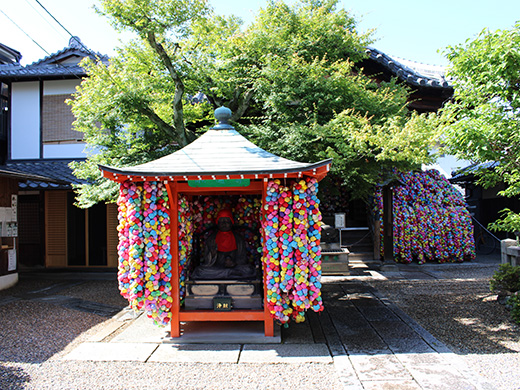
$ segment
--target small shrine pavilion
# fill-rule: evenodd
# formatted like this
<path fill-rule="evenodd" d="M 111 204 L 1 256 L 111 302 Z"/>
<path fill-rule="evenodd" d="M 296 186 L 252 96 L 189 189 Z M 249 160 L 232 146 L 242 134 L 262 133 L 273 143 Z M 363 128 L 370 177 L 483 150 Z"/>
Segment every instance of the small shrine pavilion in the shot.
<path fill-rule="evenodd" d="M 171 324 L 171 338 L 181 337 L 180 323 L 194 321 L 263 321 L 265 336 L 274 336 L 274 320 L 283 324 L 290 320 L 303 321 L 306 309 L 317 311 L 323 310 L 321 298 L 321 252 L 320 245 L 321 217 L 317 195 L 319 181 L 326 176 L 330 168 L 331 159 L 313 163 L 296 162 L 274 155 L 258 147 L 239 134 L 228 122 L 231 117 L 231 110 L 222 106 L 214 112 L 218 124 L 187 146 L 169 155 L 147 163 L 123 168 L 100 166 L 104 177 L 120 183 L 119 210 L 119 272 L 118 277 L 121 294 L 126 297 L 134 308 L 143 310 L 160 325 Z M 202 244 L 204 229 L 213 226 L 216 213 L 224 207 L 232 210 L 235 217 L 235 225 L 246 226 L 251 232 L 249 239 L 252 248 L 250 252 L 252 265 L 256 257 L 260 288 L 253 292 L 254 282 L 247 280 L 194 282 L 189 279 L 196 256 Z M 260 304 L 242 304 L 241 298 L 250 298 L 255 294 L 260 297 Z M 197 294 L 210 294 L 214 305 L 207 307 Z M 202 304 L 189 307 L 185 303 L 194 295 Z"/>

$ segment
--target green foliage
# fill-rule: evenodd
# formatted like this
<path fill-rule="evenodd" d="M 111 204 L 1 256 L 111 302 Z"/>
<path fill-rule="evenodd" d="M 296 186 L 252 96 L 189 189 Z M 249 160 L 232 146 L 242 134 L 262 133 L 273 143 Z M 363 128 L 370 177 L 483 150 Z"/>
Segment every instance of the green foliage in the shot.
<path fill-rule="evenodd" d="M 500 264 L 498 271 L 495 272 L 493 276 L 490 280 L 490 289 L 492 292 L 503 293 L 512 293 L 516 292 L 520 290 L 520 266 L 514 266 L 507 264 Z"/>
<path fill-rule="evenodd" d="M 490 224 L 490 229 L 494 231 L 519 232 L 520 232 L 520 214 L 514 212 L 506 208 L 500 212 L 502 218 Z"/>
<path fill-rule="evenodd" d="M 518 292 L 520 291 L 520 266 L 514 266 L 507 264 L 501 264 L 490 280 L 490 290 L 499 294 L 503 294 L 510 297 L 507 298 L 506 304 L 511 307 L 511 317 L 516 323 L 520 324 L 520 296 Z"/>
<path fill-rule="evenodd" d="M 249 27 L 243 30 L 237 17 L 219 17 L 201 0 L 102 0 L 100 12 L 107 16 L 117 29 L 134 31 L 136 40 L 121 48 L 108 64 L 85 62 L 89 77 L 83 82 L 71 104 L 76 117 L 75 128 L 84 133 L 84 138 L 94 152 L 86 161 L 73 164 L 75 174 L 89 183 L 77 187 L 79 205 L 86 207 L 98 201 L 115 199 L 115 186 L 101 178 L 97 165 L 128 166 L 152 160 L 172 152 L 202 133 L 212 122 L 213 108 L 224 105 L 232 109 L 236 128 L 264 149 L 287 158 L 310 162 L 333 157 L 332 182 L 341 184 L 340 191 L 348 191 L 355 197 L 367 199 L 381 175 L 393 168 L 411 169 L 431 160 L 430 149 L 435 140 L 432 123 L 424 116 L 410 115 L 406 107 L 409 91 L 394 81 L 376 83 L 354 65 L 365 57 L 365 48 L 371 41 L 371 34 L 358 34 L 356 22 L 348 12 L 337 7 L 338 0 L 301 0 L 292 5 L 279 1 L 269 1 Z M 188 98 L 202 92 L 209 101 L 192 104 Z"/>
<path fill-rule="evenodd" d="M 508 301 L 508 305 L 511 305 L 511 318 L 518 324 L 520 324 L 520 295 L 516 294 L 510 297 Z"/>
<path fill-rule="evenodd" d="M 244 128 L 240 127 L 241 132 L 259 146 L 275 154 L 298 161 L 306 161 L 313 162 L 329 158 L 334 158 L 328 182 L 340 187 L 338 191 L 347 192 L 354 198 L 367 199 L 373 194 L 374 187 L 381 182 L 381 176 L 395 168 L 402 170 L 416 169 L 423 163 L 432 161 L 435 157 L 427 151 L 435 144 L 434 129 L 423 115 L 413 114 L 410 119 L 404 115 L 398 115 L 379 121 L 360 114 L 351 109 L 337 114 L 333 119 L 324 125 L 314 124 L 292 124 L 277 128 L 272 125 L 266 126 L 252 125 Z"/>
<path fill-rule="evenodd" d="M 507 186 L 500 194 L 504 196 L 513 197 L 520 195 L 520 112 L 520 21 L 512 29 L 493 32 L 484 29 L 475 40 L 467 40 L 465 44 L 447 48 L 446 54 L 451 63 L 449 74 L 453 79 L 455 90 L 455 99 L 442 110 L 442 117 L 444 124 L 441 129 L 445 137 L 447 151 L 461 158 L 480 163 L 490 161 L 498 162 L 497 168 L 480 171 L 480 183 L 486 187 L 491 187 L 502 181 Z M 507 223 L 501 223 L 500 228 L 511 229 Z"/>

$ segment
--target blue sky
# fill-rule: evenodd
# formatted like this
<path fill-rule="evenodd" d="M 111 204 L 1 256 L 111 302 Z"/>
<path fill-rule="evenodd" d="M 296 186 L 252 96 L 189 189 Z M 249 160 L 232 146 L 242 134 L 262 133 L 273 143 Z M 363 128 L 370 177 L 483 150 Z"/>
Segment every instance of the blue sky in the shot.
<path fill-rule="evenodd" d="M 377 29 L 374 36 L 377 40 L 373 46 L 390 55 L 428 64 L 446 65 L 447 61 L 437 51 L 451 45 L 463 43 L 466 39 L 475 37 L 483 28 L 498 29 L 510 29 L 520 17 L 520 0 L 437 0 L 433 1 L 407 0 L 342 0 L 339 5 L 352 12 L 359 21 L 359 30 Z M 102 53 L 112 54 L 120 39 L 129 38 L 115 33 L 104 17 L 97 15 L 91 7 L 97 1 L 89 0 L 38 0 L 74 35 L 78 35 L 89 48 Z M 49 53 L 53 53 L 67 46 L 69 37 L 42 9 L 34 0 L 0 0 L 1 10 Z M 47 55 L 28 37 L 15 26 L 4 14 L 0 12 L 0 24 L 2 28 L 1 42 L 21 52 L 23 56 L 21 64 L 28 64 Z M 266 4 L 266 0 L 208 0 L 218 14 L 234 14 L 242 18 L 246 23 L 251 21 L 257 10 Z"/>

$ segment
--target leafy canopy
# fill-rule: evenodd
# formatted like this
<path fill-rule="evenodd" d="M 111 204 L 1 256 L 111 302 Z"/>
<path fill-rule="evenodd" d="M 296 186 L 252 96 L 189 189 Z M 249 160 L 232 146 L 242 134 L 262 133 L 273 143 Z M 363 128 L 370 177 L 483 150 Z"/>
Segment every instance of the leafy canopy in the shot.
<path fill-rule="evenodd" d="M 365 48 L 371 41 L 371 33 L 359 34 L 356 29 L 356 22 L 346 10 L 337 8 L 337 0 L 301 0 L 290 6 L 282 1 L 269 1 L 249 27 L 243 29 L 238 18 L 217 16 L 203 0 L 102 0 L 101 11 L 117 29 L 134 31 L 136 39 L 120 49 L 109 65 L 88 61 L 84 62 L 89 76 L 81 85 L 71 105 L 77 118 L 75 125 L 94 152 L 85 162 L 74 163 L 75 174 L 89 182 L 77 188 L 79 205 L 86 207 L 96 202 L 113 200 L 118 187 L 101 178 L 96 164 L 127 166 L 145 162 L 172 152 L 204 132 L 213 123 L 212 110 L 224 104 L 231 109 L 236 128 L 264 149 L 287 158 L 311 162 L 333 157 L 332 181 L 340 186 L 338 192 L 349 192 L 352 196 L 366 199 L 383 174 L 395 167 L 409 169 L 432 159 L 428 151 L 434 140 L 430 123 L 422 116 L 410 114 L 406 108 L 409 91 L 394 81 L 377 83 L 355 65 L 366 57 Z"/>
<path fill-rule="evenodd" d="M 498 163 L 495 169 L 480 171 L 480 181 L 486 188 L 501 182 L 507 184 L 501 195 L 511 197 L 520 195 L 520 21 L 512 29 L 495 31 L 483 30 L 475 39 L 467 41 L 463 44 L 448 48 L 446 54 L 451 63 L 449 74 L 453 79 L 455 91 L 454 101 L 446 105 L 442 112 L 443 125 L 441 130 L 445 138 L 447 150 L 461 158 L 480 163 L 494 161 Z M 510 231 L 518 229 L 519 216 L 509 211 L 504 214 L 506 218 L 494 225 L 495 229 Z"/>

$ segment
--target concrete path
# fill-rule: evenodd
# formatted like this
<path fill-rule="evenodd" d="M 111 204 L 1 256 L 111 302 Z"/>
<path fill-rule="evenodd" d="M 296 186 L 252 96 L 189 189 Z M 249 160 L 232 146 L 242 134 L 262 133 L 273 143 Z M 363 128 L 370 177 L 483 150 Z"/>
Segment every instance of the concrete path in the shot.
<path fill-rule="evenodd" d="M 299 324 L 292 323 L 288 328 L 279 328 L 275 338 L 266 340 L 260 323 L 220 323 L 216 329 L 214 324 L 185 324 L 183 339 L 170 339 L 167 328 L 159 328 L 143 315 L 136 316 L 125 309 L 107 327 L 64 357 L 67 360 L 215 363 L 246 364 L 250 363 L 283 364 L 304 363 L 333 364 L 345 389 L 495 389 L 492 385 L 467 368 L 458 357 L 391 302 L 363 282 L 363 278 L 435 278 L 435 270 L 427 267 L 414 269 L 402 267 L 397 267 L 385 273 L 365 267 L 356 271 L 349 277 L 327 277 L 322 290 L 326 310 L 318 314 L 309 311 L 306 322 Z"/>
<path fill-rule="evenodd" d="M 333 364 L 345 389 L 492 389 L 496 388 L 466 366 L 463 361 L 395 305 L 363 281 L 369 279 L 441 279 L 444 267 L 434 266 L 397 265 L 379 272 L 377 265 L 358 264 L 348 277 L 324 277 L 322 293 L 326 310 L 320 313 L 308 312 L 306 322 L 299 324 L 293 323 L 287 328 L 276 327 L 275 338 L 264 338 L 262 323 L 188 323 L 183 325 L 184 335 L 178 339 L 170 339 L 168 329 L 155 326 L 150 319 L 126 309 L 114 316 L 101 331 L 63 357 L 63 360 L 160 362 L 191 363 L 223 363 L 244 365 L 250 363 L 279 364 Z M 109 312 L 109 307 L 88 307 L 84 304 L 74 308 Z M 70 305 L 68 301 L 61 302 L 58 298 L 55 303 Z M 478 264 L 460 264 L 469 267 Z M 38 295 L 33 299 L 43 299 Z"/>

